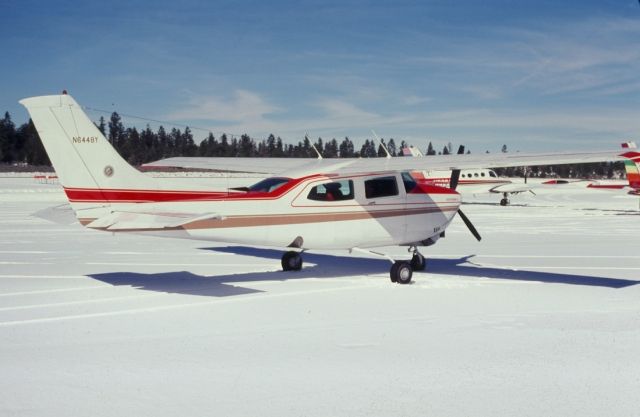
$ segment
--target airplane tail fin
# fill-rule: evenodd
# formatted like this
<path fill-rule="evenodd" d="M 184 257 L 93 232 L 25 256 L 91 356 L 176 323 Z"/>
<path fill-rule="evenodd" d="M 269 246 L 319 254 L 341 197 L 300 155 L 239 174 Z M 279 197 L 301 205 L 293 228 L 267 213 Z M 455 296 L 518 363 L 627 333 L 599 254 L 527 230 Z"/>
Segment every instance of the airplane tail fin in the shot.
<path fill-rule="evenodd" d="M 159 190 L 157 180 L 141 173 L 127 163 L 115 150 L 74 99 L 69 94 L 27 98 L 20 101 L 27 109 L 62 185 L 79 219 L 87 215 L 86 209 L 93 209 L 94 216 L 103 213 L 112 204 L 106 192 L 125 190 Z M 84 214 L 79 214 L 78 209 L 85 210 Z"/>
<path fill-rule="evenodd" d="M 630 187 L 636 192 L 640 191 L 640 152 L 637 151 L 637 147 L 635 142 L 626 142 L 621 144 L 623 149 L 627 149 L 630 150 L 621 156 L 628 158 L 624 160 L 625 165 L 626 174 Z"/>
<path fill-rule="evenodd" d="M 132 167 L 119 155 L 78 104 L 69 94 L 27 98 L 20 101 L 27 109 L 35 126 L 62 185 L 67 189 L 125 189 L 138 189 L 155 188 L 155 181 Z"/>
<path fill-rule="evenodd" d="M 629 182 L 629 186 L 635 190 L 640 190 L 640 152 L 629 152 L 623 155 L 627 158 L 624 162 L 625 163 L 626 175 Z"/>

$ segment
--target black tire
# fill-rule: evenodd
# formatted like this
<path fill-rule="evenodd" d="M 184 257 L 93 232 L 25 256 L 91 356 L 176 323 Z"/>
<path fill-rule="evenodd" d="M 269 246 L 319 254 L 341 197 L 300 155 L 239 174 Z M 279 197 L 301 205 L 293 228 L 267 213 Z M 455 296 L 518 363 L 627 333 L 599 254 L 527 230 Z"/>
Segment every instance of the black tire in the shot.
<path fill-rule="evenodd" d="M 301 256 L 298 252 L 290 251 L 283 254 L 281 262 L 282 267 L 283 271 L 299 271 L 302 267 L 303 261 Z"/>
<path fill-rule="evenodd" d="M 501 198 L 500 205 L 503 206 L 507 206 L 509 204 L 509 200 L 505 198 L 503 198 L 502 200 Z"/>
<path fill-rule="evenodd" d="M 413 271 L 423 271 L 426 267 L 426 261 L 423 255 L 419 254 L 420 253 L 415 253 L 412 258 L 410 263 Z"/>
<path fill-rule="evenodd" d="M 392 281 L 401 284 L 409 284 L 412 279 L 412 269 L 410 263 L 406 261 L 396 261 L 390 271 L 390 276 Z"/>
<path fill-rule="evenodd" d="M 390 278 L 391 282 L 396 283 L 397 281 L 397 277 L 396 279 L 397 274 L 398 262 L 393 263 L 390 270 Z"/>

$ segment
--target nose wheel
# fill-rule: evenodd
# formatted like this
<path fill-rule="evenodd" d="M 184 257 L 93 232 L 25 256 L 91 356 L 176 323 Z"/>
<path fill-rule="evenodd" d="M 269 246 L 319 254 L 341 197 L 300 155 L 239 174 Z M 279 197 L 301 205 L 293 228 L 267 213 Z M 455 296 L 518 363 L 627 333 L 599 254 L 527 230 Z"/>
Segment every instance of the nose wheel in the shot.
<path fill-rule="evenodd" d="M 390 270 L 390 278 L 392 282 L 403 284 L 411 283 L 413 271 L 423 271 L 426 267 L 426 261 L 423 255 L 418 250 L 416 246 L 411 246 L 408 250 L 413 253 L 412 257 L 410 261 L 395 261 Z"/>
<path fill-rule="evenodd" d="M 390 277 L 391 281 L 401 284 L 407 284 L 411 283 L 413 270 L 411 266 L 410 262 L 404 261 L 396 261 L 392 266 L 390 272 Z"/>
<path fill-rule="evenodd" d="M 500 202 L 501 207 L 502 206 L 506 206 L 509 205 L 510 202 L 508 198 L 508 194 L 507 193 L 503 193 L 503 197 Z"/>
<path fill-rule="evenodd" d="M 303 262 L 301 254 L 297 252 L 293 251 L 285 252 L 282 258 L 281 263 L 283 271 L 297 271 L 301 269 Z"/>

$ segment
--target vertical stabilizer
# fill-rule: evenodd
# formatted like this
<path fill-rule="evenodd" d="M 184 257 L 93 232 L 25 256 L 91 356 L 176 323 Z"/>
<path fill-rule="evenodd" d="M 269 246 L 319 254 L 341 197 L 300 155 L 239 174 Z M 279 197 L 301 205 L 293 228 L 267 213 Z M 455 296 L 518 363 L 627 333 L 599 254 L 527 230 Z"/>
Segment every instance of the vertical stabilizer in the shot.
<path fill-rule="evenodd" d="M 156 181 L 133 168 L 120 156 L 72 97 L 66 94 L 27 98 L 20 101 L 27 109 L 31 117 L 61 183 L 67 189 L 87 189 L 91 190 L 114 189 L 156 189 Z"/>
<path fill-rule="evenodd" d="M 624 162 L 625 163 L 626 175 L 629 182 L 629 186 L 635 190 L 640 190 L 640 152 L 629 152 L 622 155 L 627 158 Z"/>

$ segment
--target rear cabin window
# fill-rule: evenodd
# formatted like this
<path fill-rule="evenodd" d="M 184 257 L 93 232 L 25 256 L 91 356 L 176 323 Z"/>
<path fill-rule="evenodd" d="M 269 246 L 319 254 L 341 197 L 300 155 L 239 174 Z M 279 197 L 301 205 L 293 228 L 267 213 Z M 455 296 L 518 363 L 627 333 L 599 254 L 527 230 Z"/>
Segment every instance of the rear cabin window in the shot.
<path fill-rule="evenodd" d="M 489 171 L 489 176 L 492 177 L 496 177 L 496 176 L 495 172 L 491 171 Z"/>
<path fill-rule="evenodd" d="M 342 201 L 354 199 L 354 189 L 352 180 L 344 180 L 342 181 L 336 181 L 315 186 L 310 191 L 307 197 L 309 200 L 320 201 Z"/>
<path fill-rule="evenodd" d="M 367 199 L 379 198 L 382 197 L 395 196 L 399 194 L 398 189 L 396 178 L 395 176 L 389 176 L 387 177 L 383 177 L 367 180 L 365 182 L 365 195 Z"/>

